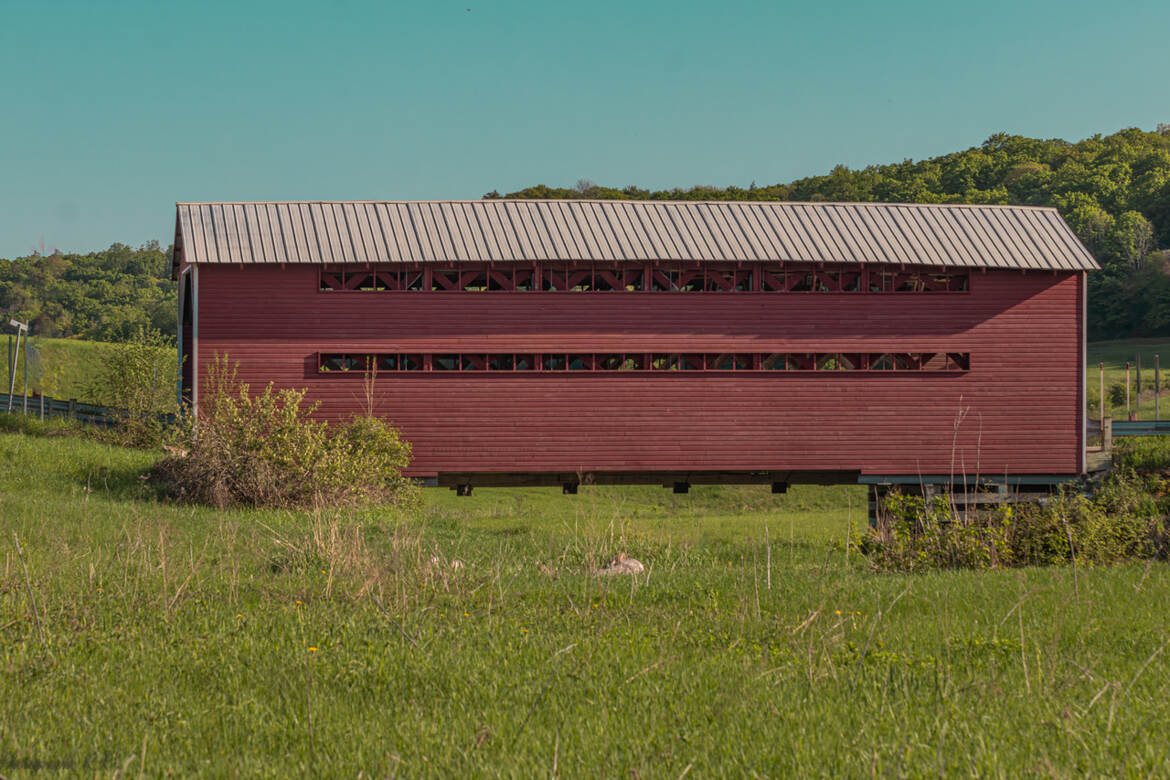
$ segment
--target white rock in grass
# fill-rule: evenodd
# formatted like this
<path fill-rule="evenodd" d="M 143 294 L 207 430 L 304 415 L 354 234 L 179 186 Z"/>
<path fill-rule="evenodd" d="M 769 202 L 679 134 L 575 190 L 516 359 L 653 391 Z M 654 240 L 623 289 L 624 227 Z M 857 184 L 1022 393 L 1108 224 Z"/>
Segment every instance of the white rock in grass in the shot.
<path fill-rule="evenodd" d="M 628 557 L 625 553 L 619 553 L 610 563 L 607 567 L 599 570 L 598 575 L 638 574 L 643 573 L 645 569 L 644 565 L 636 559 Z"/>

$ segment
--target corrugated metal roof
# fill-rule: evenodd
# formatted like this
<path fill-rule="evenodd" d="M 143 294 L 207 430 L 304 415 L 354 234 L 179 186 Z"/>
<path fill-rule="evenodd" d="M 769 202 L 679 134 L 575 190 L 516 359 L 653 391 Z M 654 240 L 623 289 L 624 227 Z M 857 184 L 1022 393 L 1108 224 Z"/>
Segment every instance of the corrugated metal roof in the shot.
<path fill-rule="evenodd" d="M 664 260 L 807 261 L 829 263 L 882 263 L 1010 269 L 1089 270 L 1100 267 L 1055 209 L 1040 207 L 857 203 L 604 201 L 573 200 L 480 200 L 472 201 L 222 202 L 177 204 L 176 240 L 187 263 L 317 263 L 539 261 L 647 261 Z"/>

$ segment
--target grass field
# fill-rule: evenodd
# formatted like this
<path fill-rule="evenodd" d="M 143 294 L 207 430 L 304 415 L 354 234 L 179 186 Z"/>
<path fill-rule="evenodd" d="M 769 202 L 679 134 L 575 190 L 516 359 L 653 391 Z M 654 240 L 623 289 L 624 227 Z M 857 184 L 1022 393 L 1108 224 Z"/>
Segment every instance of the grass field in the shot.
<path fill-rule="evenodd" d="M 1165 724 L 1170 714 L 1170 568 L 1162 564 L 903 575 L 872 574 L 844 544 L 849 525 L 864 522 L 864 494 L 857 488 L 796 488 L 783 497 L 759 488 L 697 488 L 679 497 L 659 488 L 583 488 L 577 497 L 543 489 L 479 490 L 469 499 L 430 489 L 419 513 L 217 512 L 159 503 L 139 478 L 152 456 L 83 440 L 0 436 L 0 773 L 7 776 L 145 774 L 384 776 L 492 775 L 639 776 L 935 776 L 941 774 L 1166 776 L 1170 770 Z M 645 561 L 649 572 L 639 579 L 596 577 L 589 572 L 619 550 Z"/>

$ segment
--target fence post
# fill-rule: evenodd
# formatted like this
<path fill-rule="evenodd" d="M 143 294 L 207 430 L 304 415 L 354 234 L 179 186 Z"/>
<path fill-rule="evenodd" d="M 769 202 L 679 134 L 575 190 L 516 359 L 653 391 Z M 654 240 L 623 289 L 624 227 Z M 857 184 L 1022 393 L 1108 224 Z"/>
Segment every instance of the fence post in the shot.
<path fill-rule="evenodd" d="M 1135 416 L 1131 410 L 1130 383 L 1130 362 L 1126 361 L 1126 409 L 1127 419 L 1131 421 L 1135 420 Z"/>
<path fill-rule="evenodd" d="M 1112 418 L 1106 418 L 1103 420 L 1102 435 L 1102 448 L 1104 452 L 1111 452 L 1112 448 Z"/>
<path fill-rule="evenodd" d="M 1160 374 L 1159 357 L 1156 353 L 1154 357 L 1155 385 L 1155 395 L 1154 399 L 1155 411 L 1155 423 L 1159 420 L 1160 381 Z"/>
<path fill-rule="evenodd" d="M 1135 358 L 1136 364 L 1136 382 L 1135 417 L 1140 418 L 1140 408 L 1142 388 L 1141 363 L 1140 353 L 1138 353 Z"/>
<path fill-rule="evenodd" d="M 1104 377 L 1104 365 L 1103 362 L 1099 364 L 1099 415 L 1101 424 L 1102 434 L 1104 437 L 1104 428 L 1106 415 L 1105 410 Z"/>

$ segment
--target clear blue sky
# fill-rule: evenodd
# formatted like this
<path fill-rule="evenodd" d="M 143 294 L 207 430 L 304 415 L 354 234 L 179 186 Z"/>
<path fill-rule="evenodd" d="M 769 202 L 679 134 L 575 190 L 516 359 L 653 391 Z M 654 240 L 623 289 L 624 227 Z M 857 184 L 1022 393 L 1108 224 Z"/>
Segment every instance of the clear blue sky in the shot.
<path fill-rule="evenodd" d="M 930 156 L 980 144 L 993 131 L 1072 139 L 1170 120 L 1170 1 L 1146 0 L 831 1 L 589 0 L 584 2 L 484 0 L 212 2 L 0 1 L 0 258 L 26 254 L 41 241 L 66 251 L 96 250 L 114 243 L 171 242 L 175 200 L 410 198 L 464 198 L 540 183 L 569 186 L 582 177 L 607 185 L 657 188 L 780 182 L 827 171 L 838 162 L 852 167 Z"/>

